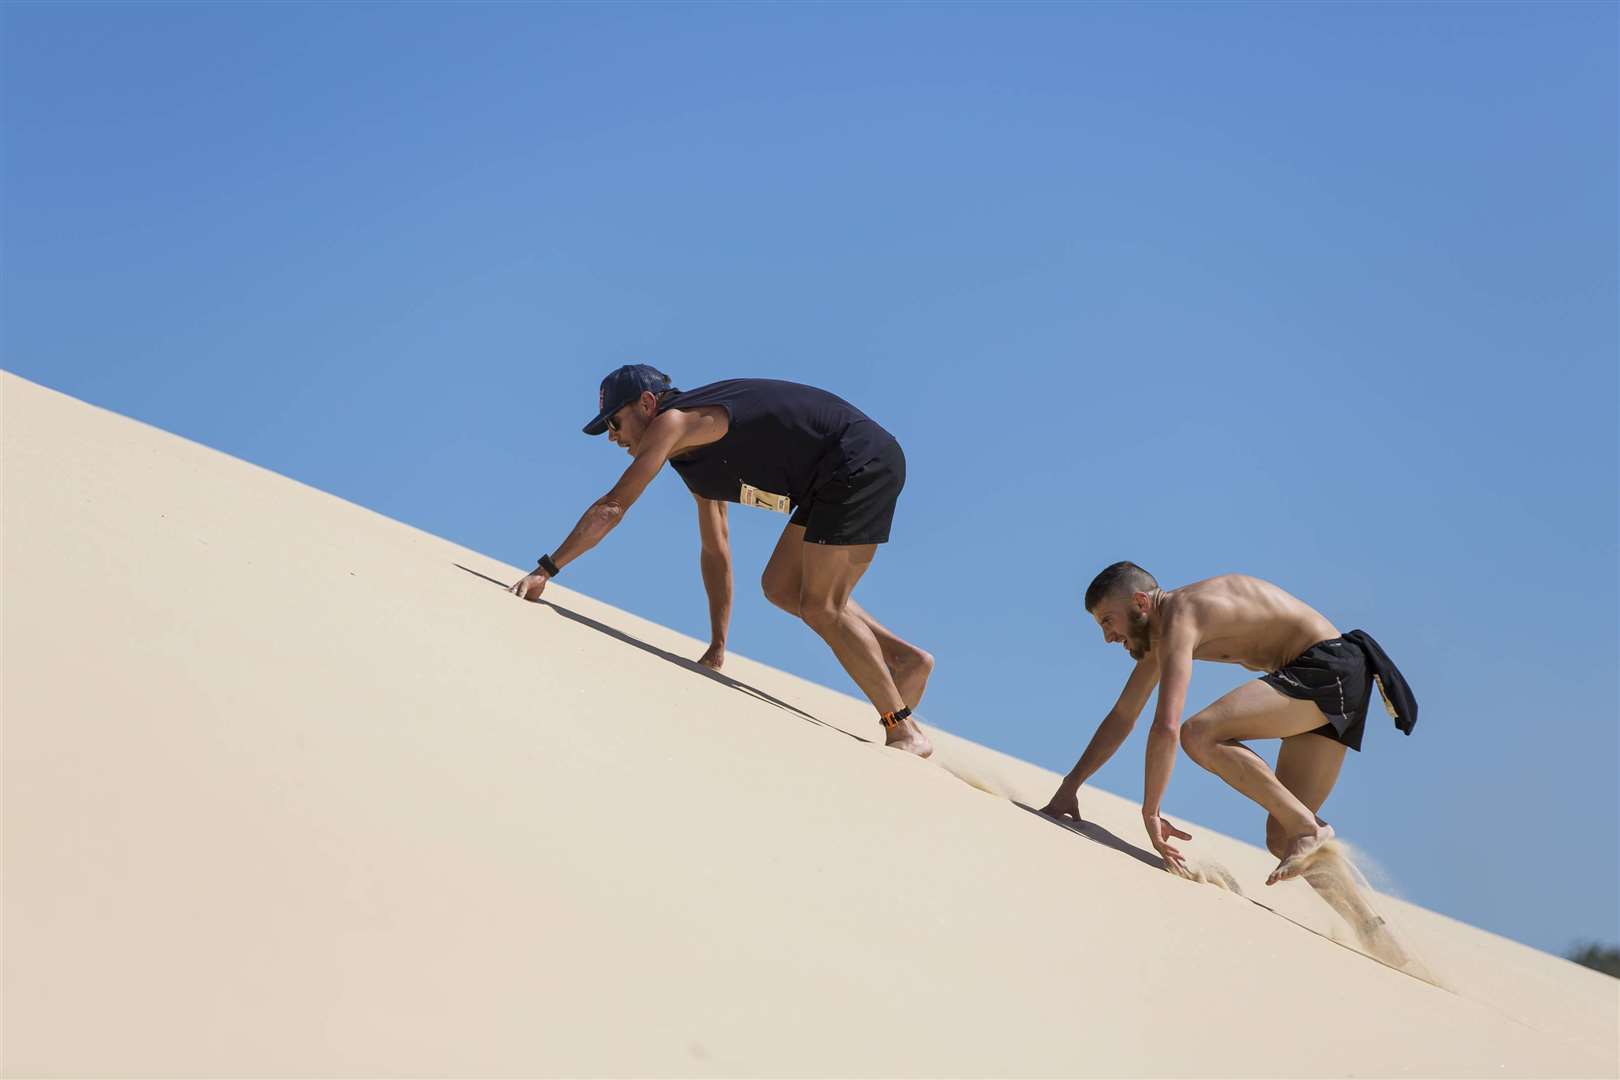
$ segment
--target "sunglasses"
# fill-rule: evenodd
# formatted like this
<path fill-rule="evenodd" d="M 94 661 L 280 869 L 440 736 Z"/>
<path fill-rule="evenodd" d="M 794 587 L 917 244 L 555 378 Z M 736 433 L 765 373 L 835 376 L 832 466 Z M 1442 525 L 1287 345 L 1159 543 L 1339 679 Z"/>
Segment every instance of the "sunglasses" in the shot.
<path fill-rule="evenodd" d="M 623 404 L 604 420 L 606 426 L 608 430 L 616 433 L 621 430 L 621 423 L 618 419 L 618 415 L 625 409 L 636 404 L 640 401 L 640 394 L 638 396 Z"/>

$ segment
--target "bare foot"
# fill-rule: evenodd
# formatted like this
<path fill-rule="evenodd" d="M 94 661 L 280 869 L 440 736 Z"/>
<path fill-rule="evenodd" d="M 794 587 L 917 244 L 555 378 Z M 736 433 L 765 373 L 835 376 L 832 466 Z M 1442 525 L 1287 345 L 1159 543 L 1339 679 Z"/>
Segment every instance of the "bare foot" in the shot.
<path fill-rule="evenodd" d="M 1334 836 L 1332 827 L 1324 824 L 1316 826 L 1314 832 L 1299 835 L 1286 842 L 1283 857 L 1266 881 L 1268 886 L 1280 881 L 1298 876 L 1306 867 L 1310 855 L 1319 849 L 1321 845 Z"/>
<path fill-rule="evenodd" d="M 925 692 L 928 681 L 934 666 L 934 659 L 930 653 L 918 650 L 913 654 L 890 665 L 891 676 L 905 704 L 913 709 L 917 708 Z"/>
<path fill-rule="evenodd" d="M 886 746 L 906 751 L 922 758 L 928 758 L 932 753 L 934 748 L 912 718 L 908 717 L 899 723 L 886 729 Z"/>

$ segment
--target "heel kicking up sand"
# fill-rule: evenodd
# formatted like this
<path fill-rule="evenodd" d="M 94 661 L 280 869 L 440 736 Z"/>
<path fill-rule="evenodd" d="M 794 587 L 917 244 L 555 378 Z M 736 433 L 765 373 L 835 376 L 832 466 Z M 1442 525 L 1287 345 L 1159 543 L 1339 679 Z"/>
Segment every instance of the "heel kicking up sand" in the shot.
<path fill-rule="evenodd" d="M 1335 835 L 1331 826 L 1323 824 L 1312 834 L 1305 834 L 1288 842 L 1285 855 L 1267 879 L 1266 884 L 1271 885 L 1278 881 L 1300 876 L 1313 858 Z"/>
<path fill-rule="evenodd" d="M 1319 843 L 1302 861 L 1298 873 L 1344 920 L 1355 934 L 1359 951 L 1380 962 L 1436 986 L 1445 986 L 1398 938 L 1392 925 L 1371 906 L 1373 891 L 1349 857 L 1344 845 L 1338 841 Z"/>

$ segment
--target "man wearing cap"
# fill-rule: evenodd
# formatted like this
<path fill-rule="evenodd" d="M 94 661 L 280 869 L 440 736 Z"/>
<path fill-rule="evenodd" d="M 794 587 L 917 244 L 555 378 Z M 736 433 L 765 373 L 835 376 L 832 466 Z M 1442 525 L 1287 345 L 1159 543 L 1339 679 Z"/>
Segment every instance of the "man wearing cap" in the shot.
<path fill-rule="evenodd" d="M 878 712 L 888 745 L 927 757 L 933 748 L 911 715 L 925 691 L 934 658 L 884 627 L 852 599 L 852 591 L 871 563 L 878 545 L 888 540 L 896 502 L 905 481 L 905 457 L 893 436 L 849 403 L 828 392 L 796 383 L 759 379 L 726 380 L 684 392 L 673 388 L 667 375 L 647 365 L 628 365 L 611 372 L 601 383 L 598 414 L 582 429 L 625 448 L 634 460 L 611 490 L 589 507 L 567 538 L 510 590 L 525 600 L 539 600 L 547 582 L 616 526 L 667 460 L 696 498 L 701 551 L 700 566 L 710 606 L 711 644 L 699 662 L 718 670 L 723 665 L 732 587 L 726 503 L 733 502 L 791 515 L 763 574 L 762 587 L 769 601 L 799 617 L 825 641 Z"/>

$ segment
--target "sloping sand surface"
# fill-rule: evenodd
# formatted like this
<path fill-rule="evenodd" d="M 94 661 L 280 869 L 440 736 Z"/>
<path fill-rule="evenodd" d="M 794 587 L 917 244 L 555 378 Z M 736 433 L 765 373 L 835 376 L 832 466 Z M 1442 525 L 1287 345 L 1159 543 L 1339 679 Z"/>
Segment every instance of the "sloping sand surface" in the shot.
<path fill-rule="evenodd" d="M 1620 1070 L 1620 982 L 1410 905 L 1377 899 L 1446 990 L 1390 969 L 1346 947 L 1351 932 L 1302 881 L 1264 889 L 1270 855 L 1198 827 L 1188 853 L 1223 864 L 1249 896 L 1181 880 L 1147 864 L 1136 806 L 1090 790 L 1088 823 L 1068 828 L 1033 813 L 1057 783 L 1054 774 L 935 730 L 937 764 L 883 749 L 866 703 L 733 655 L 720 679 L 692 667 L 700 643 L 555 585 L 536 606 L 502 592 L 517 570 L 266 471 L 7 375 L 4 379 L 4 1072 L 11 1076 L 435 1076 L 820 1075 L 1613 1076 Z"/>

